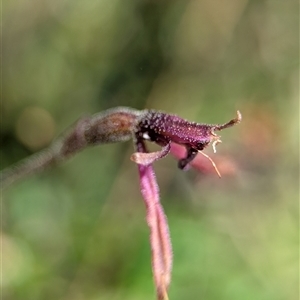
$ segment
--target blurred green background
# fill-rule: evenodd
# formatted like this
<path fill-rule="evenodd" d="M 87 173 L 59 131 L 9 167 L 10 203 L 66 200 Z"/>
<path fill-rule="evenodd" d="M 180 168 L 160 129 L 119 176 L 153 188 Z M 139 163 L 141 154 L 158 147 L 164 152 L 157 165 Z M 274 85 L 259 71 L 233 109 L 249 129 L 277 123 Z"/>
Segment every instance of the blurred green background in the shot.
<path fill-rule="evenodd" d="M 3 1 L 1 135 L 1 169 L 49 145 L 51 140 L 81 116 L 98 112 L 114 106 L 126 106 L 164 110 L 198 122 L 223 123 L 234 117 L 237 108 L 243 113 L 243 123 L 222 133 L 223 144 L 219 145 L 217 154 L 207 151 L 215 159 L 224 157 L 225 171 L 221 180 L 214 174 L 203 174 L 195 170 L 184 172 L 178 170 L 176 160 L 170 156 L 155 164 L 162 202 L 168 217 L 174 252 L 173 278 L 169 294 L 171 300 L 187 299 L 270 300 L 299 299 L 299 69 L 299 1 L 249 0 L 172 0 L 99 0 L 95 1 L 61 0 Z M 3 300 L 61 299 L 84 300 L 155 299 L 151 270 L 150 251 L 144 205 L 139 189 L 137 168 L 129 158 L 134 149 L 131 142 L 87 149 L 63 165 L 19 182 L 2 193 L 2 276 Z"/>

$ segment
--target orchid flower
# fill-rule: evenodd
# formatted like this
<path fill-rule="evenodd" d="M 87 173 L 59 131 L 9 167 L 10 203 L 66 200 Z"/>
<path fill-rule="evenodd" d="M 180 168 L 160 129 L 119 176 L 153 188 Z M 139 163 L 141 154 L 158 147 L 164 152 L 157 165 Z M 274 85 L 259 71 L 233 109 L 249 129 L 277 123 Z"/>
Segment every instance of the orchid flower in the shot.
<path fill-rule="evenodd" d="M 182 145 L 186 150 L 185 156 L 178 161 L 178 168 L 186 170 L 199 152 L 205 156 L 212 164 L 219 176 L 221 176 L 215 164 L 210 157 L 202 152 L 204 148 L 211 144 L 215 153 L 217 144 L 221 142 L 220 137 L 215 132 L 232 126 L 240 122 L 242 117 L 238 110 L 237 117 L 224 124 L 211 125 L 187 121 L 175 115 L 153 110 L 137 110 L 125 107 L 117 107 L 80 120 L 48 148 L 18 163 L 14 166 L 4 170 L 0 174 L 1 188 L 6 188 L 13 183 L 29 175 L 43 170 L 48 167 L 58 164 L 86 147 L 106 143 L 122 142 L 133 139 L 137 151 L 131 155 L 131 160 L 138 164 L 141 191 L 146 207 L 146 218 L 150 231 L 150 240 L 152 259 L 152 268 L 157 300 L 168 300 L 168 289 L 171 281 L 172 259 L 172 248 L 167 220 L 159 196 L 159 190 L 152 164 L 157 160 L 166 156 L 172 149 L 171 144 Z M 155 143 L 162 147 L 160 151 L 148 152 L 145 142 L 147 140 Z"/>

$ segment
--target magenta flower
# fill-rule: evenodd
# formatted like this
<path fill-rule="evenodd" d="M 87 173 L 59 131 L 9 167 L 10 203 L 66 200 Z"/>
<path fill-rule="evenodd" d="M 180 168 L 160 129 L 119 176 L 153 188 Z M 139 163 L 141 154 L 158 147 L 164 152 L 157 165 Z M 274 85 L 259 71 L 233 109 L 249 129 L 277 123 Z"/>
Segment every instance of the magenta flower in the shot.
<path fill-rule="evenodd" d="M 161 112 L 149 111 L 140 119 L 137 127 L 135 133 L 137 152 L 132 155 L 131 159 L 139 164 L 140 184 L 142 193 L 146 206 L 147 222 L 150 229 L 150 240 L 152 256 L 152 267 L 158 300 L 163 300 L 168 299 L 167 291 L 171 280 L 172 258 L 172 250 L 167 219 L 159 200 L 159 191 L 154 172 L 151 164 L 155 161 L 166 156 L 171 151 L 171 143 L 182 145 L 186 147 L 186 156 L 178 161 L 178 168 L 185 169 L 192 161 L 196 156 L 198 152 L 202 150 L 211 143 L 215 151 L 215 145 L 221 142 L 220 137 L 215 134 L 215 131 L 224 129 L 233 125 L 241 121 L 241 115 L 238 111 L 236 118 L 222 125 L 211 125 L 189 122 L 174 115 L 165 114 Z M 162 150 L 156 152 L 148 153 L 145 145 L 144 140 L 150 140 L 162 146 Z M 205 154 L 200 152 L 210 160 L 220 177 L 218 170 L 213 161 Z"/>
<path fill-rule="evenodd" d="M 1 187 L 5 188 L 17 180 L 61 162 L 88 146 L 107 143 L 126 141 L 133 138 L 136 146 L 136 152 L 131 156 L 132 160 L 138 164 L 141 191 L 146 207 L 146 217 L 150 232 L 150 241 L 152 257 L 152 268 L 157 297 L 158 300 L 168 300 L 168 288 L 171 281 L 172 259 L 172 248 L 167 220 L 160 202 L 159 191 L 152 165 L 157 160 L 166 156 L 170 151 L 179 159 L 178 164 L 179 169 L 187 169 L 199 153 L 207 157 L 220 177 L 220 174 L 214 162 L 202 150 L 211 144 L 215 152 L 216 145 L 221 142 L 220 137 L 215 132 L 233 126 L 241 121 L 241 114 L 237 111 L 237 117 L 222 125 L 212 125 L 190 122 L 177 116 L 151 110 L 140 111 L 130 108 L 118 107 L 80 120 L 62 137 L 47 149 L 40 152 L 8 169 L 0 173 Z M 149 153 L 145 144 L 145 140 L 153 142 L 163 147 L 160 151 Z M 183 157 L 182 151 L 178 145 L 186 149 Z M 202 168 L 200 164 L 196 162 L 195 167 Z"/>

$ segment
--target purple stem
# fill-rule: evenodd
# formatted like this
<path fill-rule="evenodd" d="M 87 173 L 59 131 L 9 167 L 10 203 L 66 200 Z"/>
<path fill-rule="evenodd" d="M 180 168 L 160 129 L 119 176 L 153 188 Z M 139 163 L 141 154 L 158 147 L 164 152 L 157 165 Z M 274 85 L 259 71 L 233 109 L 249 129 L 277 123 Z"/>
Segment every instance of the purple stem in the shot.
<path fill-rule="evenodd" d="M 146 217 L 148 225 L 150 229 L 150 239 L 152 259 L 152 269 L 157 295 L 157 299 L 160 300 L 168 299 L 167 290 L 171 280 L 172 260 L 173 256 L 168 225 L 166 216 L 160 202 L 159 195 L 159 189 L 153 169 L 152 165 L 138 165 L 140 177 L 140 183 L 141 191 L 146 207 Z M 139 143 L 139 150 L 143 150 L 146 151 L 144 144 Z"/>

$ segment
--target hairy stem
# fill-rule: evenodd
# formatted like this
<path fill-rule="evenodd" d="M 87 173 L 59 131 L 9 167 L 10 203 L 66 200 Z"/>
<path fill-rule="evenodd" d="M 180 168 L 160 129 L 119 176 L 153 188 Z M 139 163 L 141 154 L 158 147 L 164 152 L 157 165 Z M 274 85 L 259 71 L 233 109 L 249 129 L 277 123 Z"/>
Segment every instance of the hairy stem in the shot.
<path fill-rule="evenodd" d="M 117 107 L 92 116 L 80 119 L 60 137 L 47 148 L 17 163 L 13 166 L 3 170 L 0 174 L 0 185 L 2 189 L 6 188 L 15 182 L 26 177 L 58 164 L 62 162 L 88 146 L 126 141 L 131 139 L 138 119 L 144 112 L 129 108 L 123 107 Z"/>

